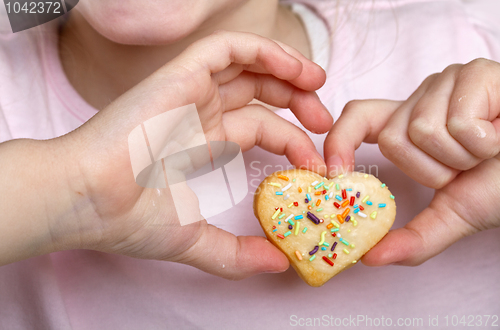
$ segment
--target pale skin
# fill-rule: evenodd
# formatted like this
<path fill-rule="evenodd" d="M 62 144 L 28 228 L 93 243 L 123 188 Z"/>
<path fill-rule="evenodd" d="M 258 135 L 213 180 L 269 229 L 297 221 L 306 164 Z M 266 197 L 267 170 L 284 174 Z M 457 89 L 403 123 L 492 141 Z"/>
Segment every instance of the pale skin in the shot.
<path fill-rule="evenodd" d="M 193 0 L 187 12 L 181 4 L 187 1 L 149 2 L 154 8 L 134 8 L 133 2 L 125 6 L 123 1 L 88 1 L 80 4 L 61 33 L 60 48 L 61 61 L 71 83 L 87 102 L 101 111 L 77 130 L 62 137 L 47 141 L 17 140 L 0 144 L 0 181 L 8 183 L 0 187 L 0 195 L 10 197 L 0 200 L 3 224 L 0 233 L 0 265 L 55 251 L 79 248 L 91 249 L 142 258 L 182 262 L 219 276 L 231 279 L 240 279 L 262 272 L 281 272 L 288 268 L 288 260 L 262 237 L 236 237 L 203 221 L 183 227 L 171 226 L 176 223 L 170 212 L 171 202 L 168 192 L 142 188 L 136 185 L 131 174 L 126 135 L 138 124 L 164 111 L 189 103 L 196 103 L 208 140 L 227 140 L 238 142 L 245 151 L 257 145 L 271 152 L 286 155 L 292 164 L 299 166 L 307 164 L 324 175 L 323 161 L 309 138 L 300 130 L 263 107 L 247 104 L 255 98 L 276 107 L 289 107 L 306 128 L 315 133 L 323 133 L 331 128 L 332 118 L 314 93 L 325 81 L 325 73 L 308 59 L 310 55 L 306 34 L 299 20 L 285 8 L 270 0 L 210 1 Z M 351 103 L 330 133 L 325 144 L 325 157 L 329 166 L 336 165 L 329 156 L 340 155 L 344 165 L 352 163 L 354 150 L 364 140 L 380 143 L 384 155 L 409 174 L 415 165 L 406 163 L 389 139 L 405 137 L 418 115 L 399 125 L 397 119 L 400 107 L 413 114 L 415 95 L 406 102 L 370 101 Z M 466 234 L 499 225 L 492 201 L 480 211 L 491 210 L 481 224 L 459 220 L 456 215 L 450 219 L 456 227 L 452 236 L 446 230 L 446 222 L 429 222 L 427 214 L 419 215 L 403 229 L 393 231 L 362 260 L 371 266 L 397 262 L 410 265 L 423 262 Z M 421 183 L 440 189 L 436 198 L 454 198 L 446 187 L 462 185 L 463 180 L 490 180 L 492 199 L 497 193 L 491 177 L 496 161 L 491 154 L 476 154 L 475 150 L 452 148 L 450 154 L 457 154 L 457 161 L 441 166 L 440 151 L 431 145 L 424 149 L 429 156 L 426 164 L 435 165 Z M 349 119 L 365 113 L 358 109 L 369 109 L 375 118 L 347 146 L 339 145 L 337 137 L 349 130 Z M 416 256 L 423 243 L 410 226 L 419 220 L 432 235 L 444 236 L 441 245 L 425 245 L 426 254 Z M 252 34 L 212 33 L 220 29 L 251 32 L 276 40 L 286 51 L 270 40 Z M 438 114 L 448 114 L 452 106 L 434 100 Z M 427 80 L 425 94 L 440 89 L 440 84 L 432 85 Z M 479 81 L 485 89 L 497 81 L 493 79 L 484 79 Z M 411 128 L 416 140 L 427 133 Z M 392 248 L 395 243 L 408 247 L 397 253 Z M 402 128 L 393 134 L 386 133 L 392 126 Z M 39 173 L 25 165 L 36 162 Z M 164 228 L 148 226 L 152 222 L 165 224 Z M 472 114 L 475 109 L 464 107 L 461 112 Z M 465 152 L 470 153 L 466 163 L 460 163 Z M 480 144 L 483 152 L 491 146 Z M 489 118 L 496 129 L 495 116 Z M 151 208 L 152 200 L 159 207 Z M 33 188 L 25 189 L 28 181 Z"/>

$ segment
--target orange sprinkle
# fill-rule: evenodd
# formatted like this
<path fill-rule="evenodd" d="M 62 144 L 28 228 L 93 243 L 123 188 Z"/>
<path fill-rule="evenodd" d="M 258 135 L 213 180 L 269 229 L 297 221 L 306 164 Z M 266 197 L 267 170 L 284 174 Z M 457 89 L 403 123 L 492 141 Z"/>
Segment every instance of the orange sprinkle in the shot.
<path fill-rule="evenodd" d="M 296 250 L 295 253 L 296 256 L 299 261 L 301 261 L 302 260 L 302 256 L 298 250 Z"/>
<path fill-rule="evenodd" d="M 321 195 L 321 191 L 317 191 L 316 193 L 315 191 L 315 195 Z"/>
<path fill-rule="evenodd" d="M 310 211 L 312 209 L 311 205 L 309 205 L 308 208 Z"/>
<path fill-rule="evenodd" d="M 345 218 L 346 217 L 350 210 L 349 208 L 346 208 L 342 214 L 342 217 Z"/>
<path fill-rule="evenodd" d="M 283 175 L 278 175 L 278 178 L 282 179 L 286 181 L 289 181 L 289 178 Z"/>
<path fill-rule="evenodd" d="M 300 187 L 298 187 L 298 192 L 301 193 L 302 192 L 302 188 Z"/>
<path fill-rule="evenodd" d="M 337 213 L 337 218 L 341 224 L 344 223 L 344 219 L 343 219 L 342 215 L 338 214 Z"/>
<path fill-rule="evenodd" d="M 341 207 L 344 207 L 348 205 L 349 204 L 349 200 L 345 200 L 341 205 Z"/>
<path fill-rule="evenodd" d="M 316 203 L 316 206 L 319 206 L 321 202 L 321 201 L 319 198 Z"/>
<path fill-rule="evenodd" d="M 329 229 L 331 229 L 333 226 L 333 224 L 329 223 L 331 224 L 328 224 L 326 228 Z"/>

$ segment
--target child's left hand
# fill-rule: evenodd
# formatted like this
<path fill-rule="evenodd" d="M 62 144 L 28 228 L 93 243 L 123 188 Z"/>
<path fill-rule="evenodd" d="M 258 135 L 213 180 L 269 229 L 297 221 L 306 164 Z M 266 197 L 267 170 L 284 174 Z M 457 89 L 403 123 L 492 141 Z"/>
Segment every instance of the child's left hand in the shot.
<path fill-rule="evenodd" d="M 403 227 L 392 231 L 362 259 L 366 265 L 383 265 L 391 263 L 406 265 L 417 265 L 436 255 L 461 238 L 479 231 L 500 226 L 500 210 L 496 204 L 500 194 L 500 118 L 500 64 L 489 60 L 478 59 L 464 65 L 451 65 L 441 73 L 429 76 L 407 101 L 369 100 L 348 102 L 339 120 L 334 125 L 325 142 L 325 158 L 330 171 L 340 166 L 344 169 L 352 167 L 354 163 L 354 152 L 362 142 L 378 143 L 381 152 L 411 178 L 424 185 L 437 190 L 429 206 Z"/>

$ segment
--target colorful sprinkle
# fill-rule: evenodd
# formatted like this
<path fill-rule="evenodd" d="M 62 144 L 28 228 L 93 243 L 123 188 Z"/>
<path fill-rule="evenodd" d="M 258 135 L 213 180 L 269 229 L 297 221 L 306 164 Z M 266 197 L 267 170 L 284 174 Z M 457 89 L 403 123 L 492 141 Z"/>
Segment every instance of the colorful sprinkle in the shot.
<path fill-rule="evenodd" d="M 289 178 L 283 175 L 278 175 L 278 178 L 282 179 L 286 181 L 289 181 Z"/>
<path fill-rule="evenodd" d="M 292 224 L 291 226 L 290 224 L 288 227 L 289 230 L 292 230 L 293 228 Z"/>
<path fill-rule="evenodd" d="M 349 254 L 349 251 L 346 249 L 342 250 L 347 254 Z"/>
<path fill-rule="evenodd" d="M 295 220 L 299 220 L 303 219 L 303 215 L 299 215 L 294 217 Z"/>
<path fill-rule="evenodd" d="M 281 184 L 272 182 L 270 182 L 269 185 L 276 186 L 277 187 L 281 187 Z"/>
<path fill-rule="evenodd" d="M 319 206 L 321 202 L 321 201 L 319 198 L 316 203 L 316 206 Z M 380 203 L 379 206 L 380 208 Z M 385 204 L 384 205 L 385 207 Z"/>
<path fill-rule="evenodd" d="M 368 205 L 372 205 L 373 203 L 370 201 L 366 201 L 367 206 Z"/>
<path fill-rule="evenodd" d="M 358 212 L 358 215 L 364 218 L 365 218 L 368 216 L 362 212 Z"/>
<path fill-rule="evenodd" d="M 306 232 L 308 228 L 307 227 L 303 227 L 305 228 L 301 231 L 304 233 L 306 233 Z"/>
<path fill-rule="evenodd" d="M 342 174 L 337 177 L 340 179 L 344 177 L 345 176 Z"/>
<path fill-rule="evenodd" d="M 325 236 L 327 233 L 327 231 L 323 231 L 321 234 L 321 239 L 319 243 L 317 244 L 322 245 L 325 241 Z"/>
<path fill-rule="evenodd" d="M 315 181 L 311 183 L 311 186 L 316 186 L 314 185 L 318 184 L 319 181 Z"/>
<path fill-rule="evenodd" d="M 300 187 L 298 187 L 298 192 L 301 193 L 302 192 L 302 188 Z"/>
<path fill-rule="evenodd" d="M 283 192 L 277 192 L 274 194 L 279 195 L 283 195 Z"/>
<path fill-rule="evenodd" d="M 285 202 L 290 196 L 288 193 L 284 198 Z"/>
<path fill-rule="evenodd" d="M 297 221 L 295 228 L 294 235 L 298 235 L 299 230 L 300 226 L 300 221 Z"/>
<path fill-rule="evenodd" d="M 334 259 L 336 259 L 337 255 L 335 252 L 332 257 Z"/>
<path fill-rule="evenodd" d="M 331 260 L 324 256 L 321 258 L 326 261 L 324 262 L 327 262 L 330 266 L 334 266 L 334 264 Z"/>
<path fill-rule="evenodd" d="M 342 201 L 342 197 L 338 195 L 336 195 L 335 198 L 340 201 Z"/>
<path fill-rule="evenodd" d="M 324 184 L 324 182 L 322 182 L 320 183 L 313 188 L 316 189 L 316 190 L 323 186 Z"/>
<path fill-rule="evenodd" d="M 294 206 L 298 206 L 299 205 L 298 202 L 294 202 L 293 204 Z"/>
<path fill-rule="evenodd" d="M 307 199 L 310 201 L 312 200 L 311 196 L 308 194 L 306 194 Z"/>
<path fill-rule="evenodd" d="M 291 231 L 287 231 L 284 235 L 284 237 L 286 237 L 290 235 L 291 233 Z"/>
<path fill-rule="evenodd" d="M 341 227 L 340 226 L 336 221 L 332 220 L 331 219 L 331 223 L 337 228 Z"/>
<path fill-rule="evenodd" d="M 333 252 L 336 246 L 337 246 L 337 242 L 334 242 L 332 246 L 331 251 Z M 334 256 L 335 258 L 335 253 Z"/>
<path fill-rule="evenodd" d="M 344 219 L 343 218 L 340 214 L 337 214 L 337 218 L 342 225 L 344 223 Z"/>
<path fill-rule="evenodd" d="M 311 187 L 309 185 L 308 189 L 308 193 L 312 192 L 311 191 Z"/>
<path fill-rule="evenodd" d="M 386 184 L 384 182 L 381 186 L 382 188 L 386 187 Z"/>
<path fill-rule="evenodd" d="M 273 220 L 277 217 L 280 212 L 279 208 L 278 210 L 275 210 L 277 211 L 273 214 L 272 218 Z"/>
<path fill-rule="evenodd" d="M 340 190 L 340 188 L 339 184 L 336 184 L 336 190 Z"/>
<path fill-rule="evenodd" d="M 321 212 L 323 209 L 324 208 L 320 208 L 316 209 L 317 212 Z"/>
<path fill-rule="evenodd" d="M 328 253 L 328 258 L 332 258 L 333 255 L 330 253 L 329 255 Z"/>
<path fill-rule="evenodd" d="M 329 197 L 328 195 L 325 195 L 325 201 L 328 201 Z"/>
<path fill-rule="evenodd" d="M 395 196 L 391 195 L 390 196 L 391 199 L 395 199 Z"/>
<path fill-rule="evenodd" d="M 347 222 L 349 222 L 351 218 L 351 216 L 349 215 L 347 215 L 344 221 Z"/>
<path fill-rule="evenodd" d="M 303 260 L 302 259 L 302 257 L 301 253 L 297 250 L 296 249 L 295 254 L 296 256 L 299 261 Z"/>
<path fill-rule="evenodd" d="M 348 198 L 347 197 L 346 189 L 343 189 L 342 192 L 342 198 L 344 199 Z"/>
<path fill-rule="evenodd" d="M 324 242 L 323 244 L 324 246 L 329 247 L 329 243 L 328 242 Z"/>
<path fill-rule="evenodd" d="M 323 251 L 326 251 L 326 247 L 321 247 L 322 252 Z"/>
<path fill-rule="evenodd" d="M 377 214 L 376 210 L 375 212 L 374 210 L 370 215 L 371 218 L 374 219 L 376 218 Z"/>
<path fill-rule="evenodd" d="M 359 198 L 360 196 L 360 192 L 357 192 L 356 194 L 356 198 Z"/>
<path fill-rule="evenodd" d="M 320 246 L 315 246 L 314 249 L 309 252 L 309 255 L 313 255 L 314 254 L 318 251 L 319 247 Z"/>
<path fill-rule="evenodd" d="M 327 229 L 331 229 L 333 226 L 333 224 L 331 223 L 326 226 Z"/>
<path fill-rule="evenodd" d="M 309 261 L 313 261 L 316 257 L 316 255 L 313 255 L 310 259 L 309 257 Z"/>
<path fill-rule="evenodd" d="M 345 200 L 341 205 L 343 207 L 347 207 L 345 206 L 349 205 L 349 200 Z"/>
<path fill-rule="evenodd" d="M 288 222 L 293 216 L 294 218 L 294 214 L 292 214 L 286 218 L 285 221 L 286 222 Z"/>
<path fill-rule="evenodd" d="M 362 203 L 364 203 L 369 199 L 369 195 L 368 195 L 364 197 L 362 201 Z"/>
<path fill-rule="evenodd" d="M 292 187 L 292 183 L 289 183 L 288 185 L 282 188 L 282 191 L 286 191 L 287 190 L 291 187 Z"/>
<path fill-rule="evenodd" d="M 282 239 L 286 238 L 281 234 L 277 234 L 277 238 L 278 237 Z"/>
<path fill-rule="evenodd" d="M 383 208 L 387 206 L 386 205 L 385 203 L 379 203 L 378 206 L 379 208 Z"/>
<path fill-rule="evenodd" d="M 339 230 L 339 228 L 333 228 L 332 227 L 331 232 L 338 232 Z"/>
<path fill-rule="evenodd" d="M 349 207 L 348 209 L 347 207 L 342 214 L 342 218 L 345 218 L 350 211 Z"/>
<path fill-rule="evenodd" d="M 340 237 L 340 241 L 344 244 L 348 246 L 349 246 L 349 243 L 345 240 L 341 238 Z"/>
<path fill-rule="evenodd" d="M 277 218 L 279 219 L 283 218 L 285 215 L 285 213 L 283 213 Z"/>
<path fill-rule="evenodd" d="M 340 208 L 341 206 L 339 203 L 335 202 L 333 203 L 336 208 Z"/>

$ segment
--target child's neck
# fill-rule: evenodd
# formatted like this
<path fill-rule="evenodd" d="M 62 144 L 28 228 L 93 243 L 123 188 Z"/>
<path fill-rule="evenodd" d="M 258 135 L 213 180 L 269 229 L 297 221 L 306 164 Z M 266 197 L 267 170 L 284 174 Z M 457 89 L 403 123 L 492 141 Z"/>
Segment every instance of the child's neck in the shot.
<path fill-rule="evenodd" d="M 79 94 L 92 106 L 99 110 L 105 107 L 123 93 L 138 83 L 164 64 L 182 52 L 188 45 L 218 29 L 252 32 L 280 41 L 297 49 L 310 59 L 309 44 L 305 30 L 298 18 L 285 7 L 271 8 L 267 17 L 261 13 L 267 11 L 248 10 L 244 13 L 236 13 L 226 16 L 224 20 L 219 20 L 216 24 L 193 33 L 187 37 L 167 46 L 134 46 L 118 44 L 106 39 L 93 29 L 78 12 L 74 12 L 60 33 L 59 52 L 63 68 L 70 82 Z M 246 20 L 241 20 L 241 15 L 245 15 Z M 268 2 L 277 6 L 272 0 Z M 251 22 L 250 25 L 244 22 Z"/>

